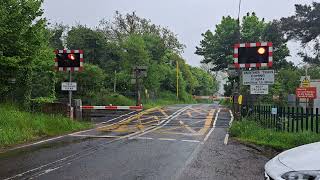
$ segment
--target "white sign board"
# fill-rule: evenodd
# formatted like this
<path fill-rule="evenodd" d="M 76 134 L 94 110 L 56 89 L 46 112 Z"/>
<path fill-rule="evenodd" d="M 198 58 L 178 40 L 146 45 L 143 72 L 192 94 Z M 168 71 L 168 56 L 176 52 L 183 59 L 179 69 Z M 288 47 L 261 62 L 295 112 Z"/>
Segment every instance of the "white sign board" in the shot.
<path fill-rule="evenodd" d="M 310 76 L 301 76 L 300 78 L 300 82 L 301 81 L 307 80 L 310 81 Z"/>
<path fill-rule="evenodd" d="M 278 114 L 277 113 L 277 108 L 272 108 L 271 110 L 271 114 L 274 115 Z"/>
<path fill-rule="evenodd" d="M 77 83 L 75 82 L 62 82 L 61 85 L 61 90 L 64 91 L 77 91 Z"/>
<path fill-rule="evenodd" d="M 274 70 L 256 70 L 252 71 L 243 71 L 242 76 L 243 74 L 243 85 L 269 85 L 274 84 Z"/>
<path fill-rule="evenodd" d="M 250 85 L 250 94 L 268 94 L 268 85 Z"/>

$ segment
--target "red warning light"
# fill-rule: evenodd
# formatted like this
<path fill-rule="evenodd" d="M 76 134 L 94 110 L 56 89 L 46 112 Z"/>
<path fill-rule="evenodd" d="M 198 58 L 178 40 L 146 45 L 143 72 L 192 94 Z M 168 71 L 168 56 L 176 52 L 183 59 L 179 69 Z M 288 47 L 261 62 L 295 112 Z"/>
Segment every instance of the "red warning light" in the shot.
<path fill-rule="evenodd" d="M 68 59 L 72 60 L 73 62 L 76 58 L 74 54 L 73 54 L 68 54 Z"/>

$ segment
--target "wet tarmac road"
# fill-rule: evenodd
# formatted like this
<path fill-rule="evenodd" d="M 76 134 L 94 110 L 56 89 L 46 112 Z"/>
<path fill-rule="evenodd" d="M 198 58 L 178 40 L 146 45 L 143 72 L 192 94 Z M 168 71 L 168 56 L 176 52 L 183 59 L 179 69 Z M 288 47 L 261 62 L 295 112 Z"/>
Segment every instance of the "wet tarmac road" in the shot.
<path fill-rule="evenodd" d="M 202 155 L 208 145 L 210 150 L 213 146 L 224 152 L 223 145 L 219 143 L 226 133 L 226 129 L 229 125 L 230 119 L 229 111 L 225 110 L 217 105 L 207 104 L 200 104 L 198 105 L 182 105 L 170 106 L 160 109 L 154 109 L 149 111 L 129 114 L 115 120 L 105 119 L 105 123 L 101 123 L 101 117 L 95 129 L 78 133 L 74 133 L 63 137 L 59 139 L 41 144 L 4 153 L 0 153 L 0 179 L 120 179 L 196 179 L 200 179 L 187 173 L 194 163 L 199 161 L 198 157 L 206 158 Z M 209 177 L 215 179 L 213 175 L 205 175 L 210 166 L 197 169 L 191 169 L 204 177 Z M 215 168 L 223 168 L 224 164 L 222 161 L 222 166 L 210 160 L 210 162 L 202 162 L 202 164 L 215 164 Z M 212 136 L 216 133 L 219 140 L 215 140 Z M 215 153 L 208 151 L 209 158 Z M 215 176 L 221 179 L 225 176 Z M 260 168 L 256 174 L 260 174 Z"/>

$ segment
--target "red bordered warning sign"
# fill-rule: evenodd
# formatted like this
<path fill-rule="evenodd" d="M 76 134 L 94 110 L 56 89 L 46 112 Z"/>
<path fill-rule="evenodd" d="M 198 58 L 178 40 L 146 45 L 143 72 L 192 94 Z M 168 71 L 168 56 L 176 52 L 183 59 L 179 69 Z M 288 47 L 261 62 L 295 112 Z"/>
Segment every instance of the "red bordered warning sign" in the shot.
<path fill-rule="evenodd" d="M 268 67 L 272 67 L 273 61 L 273 46 L 272 42 L 257 42 L 253 43 L 245 43 L 235 44 L 234 47 L 234 62 L 235 68 L 251 68 Z M 256 53 L 257 58 L 251 58 L 246 61 L 244 56 L 249 54 L 253 54 Z M 245 51 L 246 52 L 248 53 L 246 55 Z"/>
<path fill-rule="evenodd" d="M 313 99 L 317 98 L 317 91 L 316 87 L 300 87 L 296 89 L 296 96 L 299 98 L 304 98 Z"/>
<path fill-rule="evenodd" d="M 84 58 L 83 57 L 83 50 L 55 50 L 54 52 L 56 55 L 55 60 L 54 58 L 55 64 L 55 69 L 58 71 L 72 71 L 70 72 L 78 71 L 82 71 L 83 69 Z"/>

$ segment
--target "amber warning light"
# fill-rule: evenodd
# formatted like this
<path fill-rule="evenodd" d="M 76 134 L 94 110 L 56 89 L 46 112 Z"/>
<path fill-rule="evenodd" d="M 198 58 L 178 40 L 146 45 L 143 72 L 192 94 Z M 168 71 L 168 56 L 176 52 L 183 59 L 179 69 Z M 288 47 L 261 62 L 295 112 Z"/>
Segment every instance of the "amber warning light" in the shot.
<path fill-rule="evenodd" d="M 261 56 L 262 55 L 266 52 L 266 49 L 263 47 L 259 47 L 261 48 L 258 48 L 258 52 Z"/>

